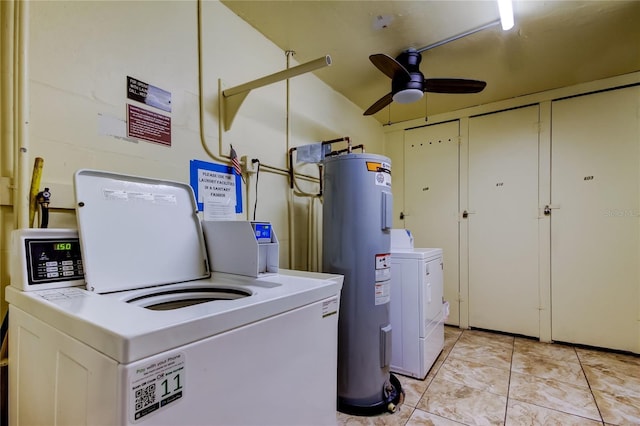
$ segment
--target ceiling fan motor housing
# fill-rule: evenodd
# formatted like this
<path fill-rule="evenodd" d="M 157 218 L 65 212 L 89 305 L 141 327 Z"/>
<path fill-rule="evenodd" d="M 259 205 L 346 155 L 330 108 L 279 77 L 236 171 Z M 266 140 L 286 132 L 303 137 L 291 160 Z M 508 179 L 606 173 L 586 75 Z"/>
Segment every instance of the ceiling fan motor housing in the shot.
<path fill-rule="evenodd" d="M 421 54 L 414 49 L 407 49 L 399 55 L 396 59 L 408 72 L 411 78 L 408 81 L 404 73 L 397 73 L 392 80 L 392 93 L 396 93 L 403 90 L 410 89 L 415 89 L 424 91 L 424 76 L 420 70 L 419 67 L 422 58 Z"/>

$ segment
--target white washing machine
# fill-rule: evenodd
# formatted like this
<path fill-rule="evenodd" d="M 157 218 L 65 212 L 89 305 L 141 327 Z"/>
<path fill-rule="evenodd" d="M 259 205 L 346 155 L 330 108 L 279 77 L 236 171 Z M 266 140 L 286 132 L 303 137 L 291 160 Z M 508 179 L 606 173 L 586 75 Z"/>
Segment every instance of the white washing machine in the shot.
<path fill-rule="evenodd" d="M 413 248 L 413 238 L 407 230 L 395 228 L 392 232 L 391 257 L 391 303 L 392 347 L 391 370 L 397 373 L 421 379 L 425 378 L 444 346 L 443 264 L 442 248 Z"/>
<path fill-rule="evenodd" d="M 75 182 L 79 236 L 70 230 L 36 230 L 14 231 L 12 283 L 5 292 L 9 307 L 9 416 L 11 425 L 47 424 L 52 425 L 287 425 L 336 424 L 337 321 L 342 276 L 281 270 L 277 273 L 251 277 L 209 271 L 206 247 L 191 188 L 183 184 L 86 170 L 76 173 Z M 216 235 L 206 235 L 208 245 Z"/>

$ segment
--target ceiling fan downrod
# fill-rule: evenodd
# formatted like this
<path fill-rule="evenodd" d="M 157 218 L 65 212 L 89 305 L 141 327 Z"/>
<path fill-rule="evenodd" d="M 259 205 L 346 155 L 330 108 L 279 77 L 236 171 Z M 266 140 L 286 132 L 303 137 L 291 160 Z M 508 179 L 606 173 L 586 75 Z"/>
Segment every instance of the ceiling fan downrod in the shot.
<path fill-rule="evenodd" d="M 415 50 L 419 53 L 435 48 L 448 43 L 465 37 L 495 26 L 500 25 L 501 21 L 499 19 L 491 22 L 481 26 L 453 36 L 448 38 L 431 44 Z"/>

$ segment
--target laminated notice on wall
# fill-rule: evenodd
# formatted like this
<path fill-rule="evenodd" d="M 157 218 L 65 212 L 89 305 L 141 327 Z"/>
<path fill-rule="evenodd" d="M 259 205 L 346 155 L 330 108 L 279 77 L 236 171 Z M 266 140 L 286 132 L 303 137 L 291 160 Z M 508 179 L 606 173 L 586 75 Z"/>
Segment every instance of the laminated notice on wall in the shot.
<path fill-rule="evenodd" d="M 296 162 L 319 163 L 323 161 L 325 157 L 330 151 L 330 145 L 326 145 L 321 143 L 313 143 L 315 144 L 310 144 L 298 146 L 296 150 Z"/>
<path fill-rule="evenodd" d="M 149 105 L 167 112 L 171 112 L 171 93 L 165 90 L 129 76 L 127 76 L 127 98 Z"/>
<path fill-rule="evenodd" d="M 203 212 L 204 220 L 210 221 L 213 220 L 236 220 L 235 205 L 235 196 L 233 199 L 229 197 L 226 198 L 214 197 L 204 199 L 204 207 Z"/>
<path fill-rule="evenodd" d="M 199 211 L 204 211 L 207 204 L 209 214 L 213 216 L 217 216 L 217 220 L 226 220 L 230 218 L 229 214 L 230 206 L 232 206 L 236 213 L 242 213 L 242 193 L 241 176 L 235 173 L 232 167 L 224 165 L 196 160 L 190 160 L 190 183 L 195 195 Z M 207 220 L 214 220 L 211 216 Z M 224 218 L 219 215 L 225 216 Z"/>
<path fill-rule="evenodd" d="M 127 137 L 139 139 L 164 145 L 171 146 L 171 117 L 151 111 L 129 104 L 127 104 Z"/>

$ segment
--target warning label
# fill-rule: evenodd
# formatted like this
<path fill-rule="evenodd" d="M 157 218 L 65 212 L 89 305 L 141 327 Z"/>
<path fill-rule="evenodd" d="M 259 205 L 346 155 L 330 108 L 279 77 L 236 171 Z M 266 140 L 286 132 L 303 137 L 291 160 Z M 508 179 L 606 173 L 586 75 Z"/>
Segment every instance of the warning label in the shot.
<path fill-rule="evenodd" d="M 391 187 L 391 176 L 389 173 L 379 172 L 375 174 L 375 184 L 380 186 Z"/>
<path fill-rule="evenodd" d="M 375 290 L 375 305 L 381 305 L 390 302 L 390 282 L 391 274 L 390 270 L 391 264 L 391 253 L 375 254 Z"/>
<path fill-rule="evenodd" d="M 368 172 L 374 172 L 375 180 L 375 184 L 379 186 L 391 187 L 391 166 L 389 163 L 381 162 L 366 162 Z"/>
<path fill-rule="evenodd" d="M 136 138 L 164 145 L 171 146 L 171 117 L 156 113 L 127 103 L 127 136 L 131 138 Z"/>
<path fill-rule="evenodd" d="M 322 317 L 324 318 L 338 313 L 338 298 L 336 297 L 322 302 Z"/>
<path fill-rule="evenodd" d="M 377 270 L 386 269 L 390 268 L 391 264 L 391 255 L 390 253 L 387 253 L 383 254 L 379 254 L 375 255 L 375 269 Z"/>
<path fill-rule="evenodd" d="M 367 170 L 373 172 L 382 172 L 390 174 L 391 172 L 391 166 L 389 163 L 383 162 L 366 162 Z"/>
<path fill-rule="evenodd" d="M 375 305 L 381 305 L 390 302 L 390 280 L 383 282 L 375 282 Z"/>
<path fill-rule="evenodd" d="M 391 273 L 390 268 L 387 268 L 383 269 L 379 269 L 375 271 L 375 281 L 378 282 L 388 280 L 392 279 L 391 278 Z"/>

